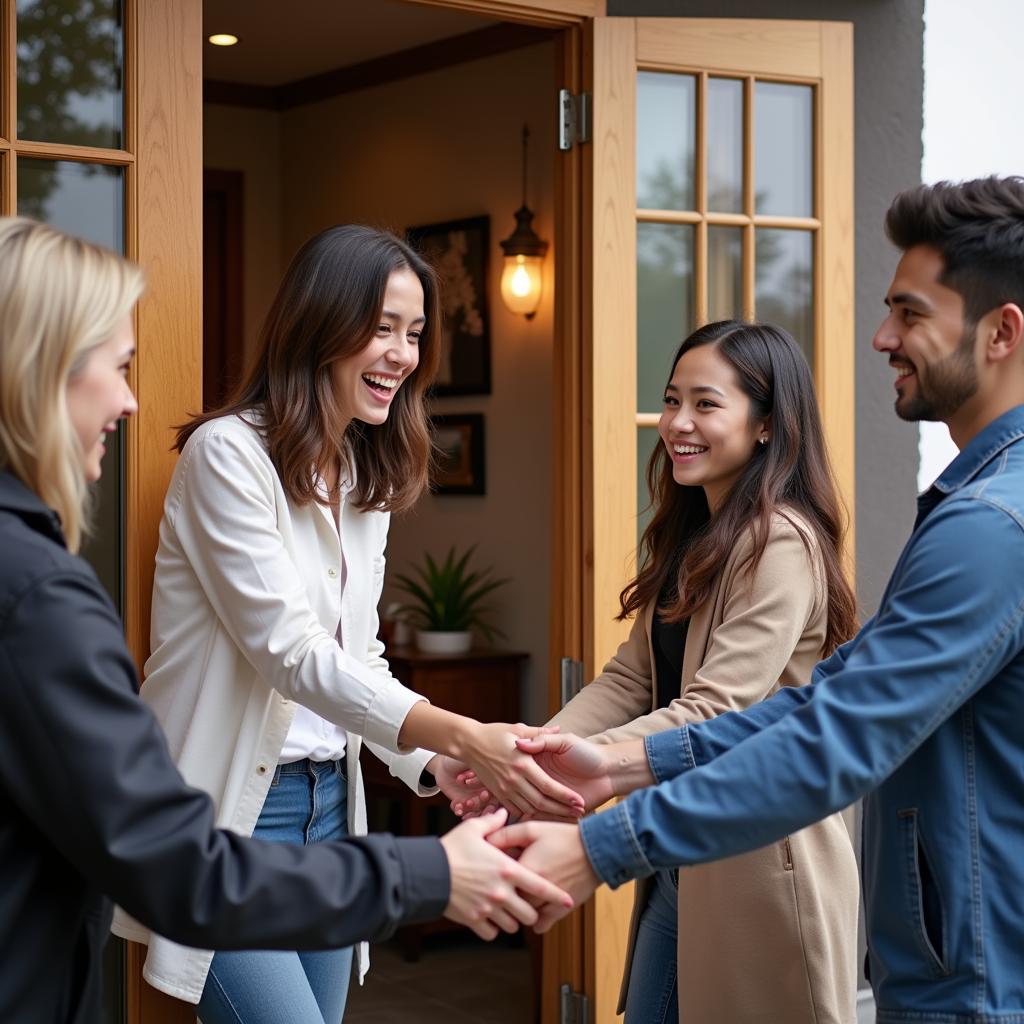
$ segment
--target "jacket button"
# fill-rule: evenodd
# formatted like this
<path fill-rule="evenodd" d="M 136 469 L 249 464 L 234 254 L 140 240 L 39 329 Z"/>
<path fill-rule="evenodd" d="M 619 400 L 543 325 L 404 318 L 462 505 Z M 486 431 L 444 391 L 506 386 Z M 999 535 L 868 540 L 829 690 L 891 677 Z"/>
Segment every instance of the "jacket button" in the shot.
<path fill-rule="evenodd" d="M 329 577 L 333 579 L 338 576 L 337 570 L 332 567 L 327 569 L 327 572 Z"/>
<path fill-rule="evenodd" d="M 262 763 L 257 766 L 257 772 L 262 775 L 264 775 L 267 773 L 268 769 L 267 765 Z"/>

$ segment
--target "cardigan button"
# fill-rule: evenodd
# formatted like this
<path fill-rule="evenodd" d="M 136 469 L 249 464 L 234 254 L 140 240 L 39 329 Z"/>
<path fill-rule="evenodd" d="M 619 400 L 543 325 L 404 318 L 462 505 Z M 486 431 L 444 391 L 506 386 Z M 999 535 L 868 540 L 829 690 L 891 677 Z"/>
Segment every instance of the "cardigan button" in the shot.
<path fill-rule="evenodd" d="M 328 576 L 333 579 L 337 577 L 338 573 L 335 568 L 331 567 L 327 571 Z"/>
<path fill-rule="evenodd" d="M 262 763 L 257 766 L 257 771 L 260 775 L 264 775 L 267 773 L 268 769 L 267 765 Z"/>

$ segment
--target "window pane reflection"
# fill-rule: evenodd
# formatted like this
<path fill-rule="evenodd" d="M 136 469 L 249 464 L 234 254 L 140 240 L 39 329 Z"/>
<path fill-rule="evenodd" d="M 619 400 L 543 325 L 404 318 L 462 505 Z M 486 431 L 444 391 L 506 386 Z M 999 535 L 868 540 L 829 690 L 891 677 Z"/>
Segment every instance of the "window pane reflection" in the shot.
<path fill-rule="evenodd" d="M 650 496 L 646 477 L 648 463 L 653 452 L 660 440 L 657 428 L 651 427 L 638 427 L 637 432 L 637 545 L 653 514 L 653 510 L 650 506 Z"/>
<path fill-rule="evenodd" d="M 758 214 L 785 216 L 813 216 L 813 94 L 810 86 L 758 81 L 755 85 L 754 117 L 755 121 L 755 209 Z"/>
<path fill-rule="evenodd" d="M 743 317 L 742 272 L 743 232 L 741 228 L 715 226 L 708 227 L 708 315 L 710 321 Z"/>
<path fill-rule="evenodd" d="M 743 84 L 740 80 L 709 78 L 707 93 L 707 210 L 719 212 L 743 212 Z"/>
<path fill-rule="evenodd" d="M 123 0 L 17 0 L 17 129 L 19 137 L 36 141 L 116 148 L 123 146 Z"/>
<path fill-rule="evenodd" d="M 761 229 L 756 234 L 756 315 L 758 319 L 782 326 L 794 336 L 813 370 L 814 311 L 813 294 L 813 236 L 811 232 L 779 229 Z"/>
<path fill-rule="evenodd" d="M 18 162 L 17 185 L 18 212 L 50 224 L 62 230 L 120 253 L 124 252 L 124 177 L 122 168 L 104 165 L 22 158 Z"/>
<path fill-rule="evenodd" d="M 693 76 L 640 72 L 637 77 L 637 204 L 639 208 L 654 209 L 692 210 L 695 206 L 694 189 L 696 106 L 696 83 Z"/>
<path fill-rule="evenodd" d="M 637 386 L 637 410 L 641 412 L 659 411 L 670 368 L 670 360 L 683 339 L 694 328 L 694 278 L 693 274 L 694 230 L 693 226 L 639 223 L 637 242 L 638 263 Z"/>
<path fill-rule="evenodd" d="M 123 169 L 115 167 L 20 158 L 17 172 L 18 212 L 46 222 L 57 228 L 123 254 L 124 247 L 123 200 Z M 125 456 L 124 426 L 120 423 L 116 436 L 108 438 L 106 454 L 102 462 L 102 477 L 96 486 L 95 529 L 83 546 L 82 554 L 92 565 L 120 613 L 123 605 L 123 496 Z"/>

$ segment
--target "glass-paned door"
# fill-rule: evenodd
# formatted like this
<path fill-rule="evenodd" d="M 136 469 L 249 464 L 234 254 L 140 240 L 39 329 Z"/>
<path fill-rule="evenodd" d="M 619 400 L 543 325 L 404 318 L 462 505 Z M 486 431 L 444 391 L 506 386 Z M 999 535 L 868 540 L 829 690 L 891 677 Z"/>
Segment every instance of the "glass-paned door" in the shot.
<path fill-rule="evenodd" d="M 705 323 L 729 318 L 762 319 L 787 329 L 813 366 L 815 346 L 815 252 L 821 223 L 816 192 L 815 113 L 817 82 L 782 82 L 753 74 L 728 76 L 703 71 L 639 70 L 636 89 L 637 373 L 636 422 L 640 438 L 656 426 L 673 354 L 684 337 Z M 649 497 L 643 466 L 638 466 L 638 535 L 649 518 Z M 640 440 L 638 450 L 649 456 L 653 446 Z"/>
<path fill-rule="evenodd" d="M 712 319 L 759 318 L 781 324 L 795 337 L 812 367 L 836 473 L 851 513 L 853 497 L 853 390 L 852 29 L 839 23 L 697 19 L 595 18 L 591 36 L 592 142 L 586 157 L 592 189 L 584 219 L 593 267 L 588 283 L 591 332 L 585 365 L 588 384 L 583 490 L 587 550 L 585 660 L 590 678 L 606 663 L 630 625 L 615 622 L 618 593 L 635 570 L 635 552 L 647 505 L 646 464 L 658 441 L 656 426 L 673 354 L 686 334 Z M 615 1022 L 631 904 L 631 886 L 613 892 L 601 888 L 582 914 L 583 977 L 595 1024 Z"/>
<path fill-rule="evenodd" d="M 124 619 L 128 644 L 140 666 L 148 647 L 149 601 L 161 503 L 173 465 L 172 428 L 201 403 L 201 0 L 0 0 L 0 215 L 29 215 L 136 259 L 144 268 L 149 286 L 136 312 L 137 356 L 129 377 L 141 409 L 109 447 L 104 463 L 95 535 L 83 552 L 92 563 Z M 195 1018 L 170 1006 L 171 1001 L 140 981 L 138 948 L 111 942 L 106 963 L 104 1021 L 155 1024 Z"/>
<path fill-rule="evenodd" d="M 4 39 L 2 139 L 3 179 L 2 213 L 29 216 L 124 254 L 126 250 L 126 175 L 134 160 L 125 147 L 125 0 L 5 0 L 3 26 L 9 30 Z M 93 532 L 83 546 L 82 554 L 92 565 L 119 612 L 123 615 L 125 588 L 125 513 L 126 457 L 125 430 L 121 426 L 103 461 L 103 473 L 97 489 Z M 125 1021 L 125 944 L 113 939 L 107 946 L 104 969 L 104 1024 Z"/>

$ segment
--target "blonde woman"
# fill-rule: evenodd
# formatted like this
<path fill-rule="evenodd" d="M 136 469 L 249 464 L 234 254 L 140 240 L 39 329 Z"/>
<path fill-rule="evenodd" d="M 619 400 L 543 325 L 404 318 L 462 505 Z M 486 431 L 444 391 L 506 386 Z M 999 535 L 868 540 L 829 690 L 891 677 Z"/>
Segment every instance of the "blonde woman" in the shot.
<path fill-rule="evenodd" d="M 101 961 L 114 899 L 144 924 L 180 943 L 211 947 L 332 948 L 387 935 L 403 920 L 430 918 L 443 912 L 486 936 L 537 920 L 514 886 L 545 900 L 565 896 L 488 845 L 495 820 L 470 832 L 461 826 L 440 840 L 367 837 L 289 850 L 217 830 L 209 796 L 185 785 L 169 755 L 163 733 L 137 694 L 138 682 L 115 610 L 89 566 L 76 553 L 88 527 L 88 486 L 99 478 L 105 438 L 138 407 L 126 380 L 135 348 L 131 313 L 143 287 L 140 270 L 111 253 L 24 218 L 0 218 L 0 879 L 0 1021 L 76 1022 L 99 1019 Z"/>

